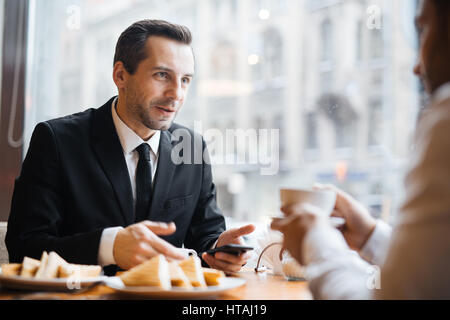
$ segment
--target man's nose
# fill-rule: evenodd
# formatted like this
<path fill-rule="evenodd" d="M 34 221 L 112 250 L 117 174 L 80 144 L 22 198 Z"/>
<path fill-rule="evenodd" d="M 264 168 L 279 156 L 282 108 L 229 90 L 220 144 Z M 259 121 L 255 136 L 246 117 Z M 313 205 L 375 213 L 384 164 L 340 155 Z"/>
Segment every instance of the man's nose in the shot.
<path fill-rule="evenodd" d="M 175 101 L 179 101 L 183 99 L 184 95 L 184 90 L 181 83 L 181 80 L 175 79 L 170 83 L 170 85 L 166 91 L 166 96 L 174 100 Z"/>
<path fill-rule="evenodd" d="M 420 61 L 417 61 L 417 62 L 413 69 L 414 74 L 420 77 L 422 74 L 421 66 Z"/>

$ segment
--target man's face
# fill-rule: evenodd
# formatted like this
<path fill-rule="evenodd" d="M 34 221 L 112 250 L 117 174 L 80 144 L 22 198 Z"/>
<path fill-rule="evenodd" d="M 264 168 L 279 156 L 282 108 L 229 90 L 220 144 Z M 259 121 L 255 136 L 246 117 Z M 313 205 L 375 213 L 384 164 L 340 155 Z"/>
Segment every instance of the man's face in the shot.
<path fill-rule="evenodd" d="M 418 62 L 414 69 L 414 73 L 421 78 L 428 93 L 432 93 L 440 86 L 450 80 L 450 75 L 448 71 L 450 70 L 450 61 L 449 57 L 450 53 L 448 36 L 450 31 L 442 29 L 442 25 L 440 25 L 436 7 L 432 0 L 423 0 L 416 19 L 416 23 L 420 33 L 420 46 Z"/>
<path fill-rule="evenodd" d="M 194 74 L 194 59 L 192 50 L 190 46 L 167 38 L 156 36 L 151 36 L 147 41 L 146 47 L 147 53 L 147 58 L 139 63 L 137 70 L 133 75 L 128 75 L 124 90 L 128 115 L 133 116 L 133 120 L 139 122 L 149 129 L 156 130 L 167 130 L 173 122 L 178 112 L 183 105 L 191 82 Z"/>

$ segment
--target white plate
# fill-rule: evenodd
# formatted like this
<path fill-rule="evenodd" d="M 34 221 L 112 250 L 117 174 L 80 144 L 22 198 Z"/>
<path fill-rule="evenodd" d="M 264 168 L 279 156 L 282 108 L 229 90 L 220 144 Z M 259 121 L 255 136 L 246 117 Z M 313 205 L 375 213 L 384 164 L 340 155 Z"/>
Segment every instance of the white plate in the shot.
<path fill-rule="evenodd" d="M 107 279 L 106 285 L 120 293 L 133 296 L 137 296 L 155 298 L 189 299 L 201 298 L 211 296 L 215 296 L 228 290 L 240 287 L 246 283 L 246 279 L 239 278 L 227 277 L 220 279 L 220 285 L 216 286 L 209 286 L 206 288 L 201 288 L 185 289 L 176 287 L 169 290 L 165 290 L 160 288 L 147 286 L 145 287 L 129 287 L 125 286 L 119 277 L 112 277 Z"/>
<path fill-rule="evenodd" d="M 40 291 L 70 291 L 76 289 L 80 289 L 99 281 L 103 281 L 108 277 L 102 276 L 93 278 L 83 279 L 70 278 L 50 279 L 45 279 L 26 278 L 18 276 L 7 276 L 3 275 L 0 267 L 0 286 L 7 288 L 23 290 Z"/>

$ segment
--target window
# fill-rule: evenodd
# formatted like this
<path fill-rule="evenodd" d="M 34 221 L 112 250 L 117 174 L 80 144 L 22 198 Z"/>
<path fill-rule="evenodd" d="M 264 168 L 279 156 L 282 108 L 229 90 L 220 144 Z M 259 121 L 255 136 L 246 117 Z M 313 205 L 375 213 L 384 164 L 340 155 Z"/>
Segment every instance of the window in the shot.
<path fill-rule="evenodd" d="M 329 119 L 334 126 L 335 134 L 334 133 L 335 141 L 335 148 L 351 148 L 355 147 L 356 125 L 357 115 L 353 107 L 350 102 L 345 96 L 337 94 L 325 94 L 320 97 L 318 104 L 320 109 Z"/>
<path fill-rule="evenodd" d="M 280 171 L 272 176 L 260 175 L 262 164 L 245 168 L 229 165 L 212 165 L 225 215 L 260 223 L 279 210 L 278 187 L 289 181 L 296 181 L 300 187 L 316 181 L 332 183 L 345 188 L 364 202 L 373 191 L 374 180 L 382 186 L 400 186 L 388 190 L 380 188 L 395 209 L 401 198 L 404 167 L 396 164 L 404 163 L 408 153 L 404 152 L 415 126 L 420 103 L 419 85 L 411 71 L 416 58 L 416 49 L 404 40 L 416 37 L 413 27 L 398 32 L 387 21 L 388 17 L 412 23 L 416 8 L 407 1 L 401 1 L 394 6 L 388 1 L 380 2 L 384 20 L 380 29 L 368 29 L 367 24 L 367 0 L 337 1 L 300 0 L 279 2 L 266 0 L 230 1 L 173 0 L 169 1 L 99 0 L 70 1 L 29 0 L 30 55 L 27 70 L 29 107 L 26 111 L 25 141 L 28 141 L 37 122 L 100 106 L 118 92 L 111 78 L 115 44 L 121 32 L 133 22 L 146 18 L 156 18 L 187 25 L 193 33 L 193 48 L 196 55 L 196 75 L 185 105 L 176 118 L 178 123 L 192 127 L 194 121 L 202 121 L 204 129 L 215 127 L 224 132 L 229 127 L 260 130 L 279 128 L 281 133 Z M 246 187 L 231 196 L 225 192 L 232 172 L 245 176 Z M 344 181 L 336 179 L 335 167 L 343 161 L 347 164 L 347 175 Z M 383 147 L 383 155 L 370 153 L 371 146 Z M 74 19 L 77 11 L 67 11 L 71 5 L 79 9 L 80 19 Z M 303 158 L 308 151 L 313 151 L 314 158 Z M 295 21 L 296 28 L 286 27 L 288 21 Z M 388 178 L 379 175 L 380 171 L 391 173 Z M 257 201 L 259 210 L 252 210 Z M 408 118 L 395 115 L 410 114 Z M 402 130 L 394 132 L 401 123 Z M 298 40 L 300 45 L 292 46 Z"/>
<path fill-rule="evenodd" d="M 305 134 L 307 142 L 306 141 L 307 149 L 317 149 L 318 147 L 317 134 L 317 114 L 314 112 L 308 112 L 306 116 L 306 134 Z"/>
<path fill-rule="evenodd" d="M 368 142 L 369 146 L 378 146 L 382 145 L 383 112 L 382 103 L 382 98 L 374 98 L 370 100 L 368 106 L 369 110 L 368 111 L 368 123 L 369 121 L 368 130 Z"/>
<path fill-rule="evenodd" d="M 253 40 L 253 48 L 261 55 L 257 63 L 252 68 L 254 81 L 259 84 L 263 90 L 267 87 L 275 87 L 279 86 L 284 74 L 283 53 L 283 41 L 279 31 L 274 28 L 268 28 L 260 34 L 256 36 L 259 40 Z"/>
<path fill-rule="evenodd" d="M 356 30 L 356 59 L 358 62 L 362 60 L 363 58 L 363 38 L 364 28 L 364 24 L 362 21 L 358 21 L 357 23 Z"/>
<path fill-rule="evenodd" d="M 224 80 L 228 79 L 229 80 L 235 79 L 236 75 L 236 67 L 237 63 L 236 50 L 236 46 L 232 43 L 226 40 L 224 40 L 216 44 L 211 56 L 212 60 L 211 64 L 212 70 L 211 78 Z"/>
<path fill-rule="evenodd" d="M 378 59 L 382 57 L 383 56 L 384 48 L 383 34 L 383 30 L 381 29 L 374 28 L 374 29 L 368 31 L 369 33 L 369 55 L 371 59 Z"/>
<path fill-rule="evenodd" d="M 333 54 L 332 41 L 333 41 L 332 34 L 332 26 L 331 22 L 328 18 L 322 23 L 321 28 L 321 41 L 322 45 L 321 54 L 321 60 L 324 61 L 328 61 L 332 59 Z"/>

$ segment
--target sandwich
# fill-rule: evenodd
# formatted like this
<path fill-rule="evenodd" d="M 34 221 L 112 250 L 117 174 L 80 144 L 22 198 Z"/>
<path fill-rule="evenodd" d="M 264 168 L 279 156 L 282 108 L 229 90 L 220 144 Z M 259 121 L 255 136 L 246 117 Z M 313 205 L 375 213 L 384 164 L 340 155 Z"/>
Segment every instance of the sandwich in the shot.
<path fill-rule="evenodd" d="M 207 285 L 208 286 L 215 286 L 220 285 L 220 279 L 224 278 L 225 276 L 224 272 L 219 270 L 208 268 L 202 268 L 204 278 Z"/>
<path fill-rule="evenodd" d="M 18 263 L 14 263 L 10 264 L 3 264 L 1 265 L 2 275 L 7 276 L 16 276 L 20 274 L 20 272 L 22 265 Z"/>
<path fill-rule="evenodd" d="M 19 276 L 33 278 L 36 273 L 40 265 L 40 261 L 29 257 L 24 257 L 20 274 L 21 275 Z"/>
<path fill-rule="evenodd" d="M 73 276 L 81 278 L 88 278 L 97 277 L 101 274 L 102 268 L 98 265 L 92 265 L 70 264 L 55 252 L 48 253 L 44 251 L 41 256 L 41 260 L 38 260 L 25 256 L 21 264 L 14 263 L 12 264 L 5 264 L 1 265 L 3 275 L 10 276 L 17 275 L 26 278 L 46 279 L 67 278 Z"/>
<path fill-rule="evenodd" d="M 164 255 L 160 254 L 155 256 L 147 261 L 136 266 L 123 273 L 119 276 L 123 282 L 127 286 L 155 286 L 167 290 L 171 290 L 171 280 L 170 276 L 169 265 Z"/>
<path fill-rule="evenodd" d="M 45 251 L 44 251 L 41 256 L 40 264 L 36 272 L 35 277 L 36 278 L 43 278 L 44 270 L 46 266 L 48 258 L 48 253 Z"/>
<path fill-rule="evenodd" d="M 192 289 L 192 286 L 189 280 L 181 268 L 176 261 L 173 261 L 169 263 L 169 270 L 170 274 L 171 284 L 174 287 L 182 287 L 188 289 Z"/>
<path fill-rule="evenodd" d="M 97 265 L 90 265 L 70 264 L 63 264 L 59 266 L 58 275 L 59 278 L 68 278 L 73 276 L 79 278 L 87 278 L 98 277 L 101 273 L 102 270 L 101 266 Z"/>
<path fill-rule="evenodd" d="M 201 265 L 201 261 L 199 257 L 192 255 L 190 257 L 180 262 L 179 265 L 186 275 L 190 282 L 192 286 L 197 287 L 207 287 L 203 274 L 202 268 Z"/>
<path fill-rule="evenodd" d="M 43 268 L 41 269 L 43 263 L 41 259 L 41 266 L 40 266 L 38 271 L 36 274 L 36 278 L 43 279 L 53 279 L 58 277 L 58 271 L 60 266 L 62 265 L 66 265 L 68 264 L 63 258 L 59 256 L 56 252 L 53 251 L 48 254 L 48 258 L 47 258 Z M 42 272 L 40 274 L 39 271 L 40 271 Z"/>

